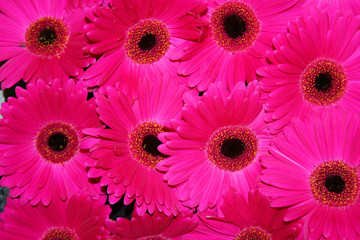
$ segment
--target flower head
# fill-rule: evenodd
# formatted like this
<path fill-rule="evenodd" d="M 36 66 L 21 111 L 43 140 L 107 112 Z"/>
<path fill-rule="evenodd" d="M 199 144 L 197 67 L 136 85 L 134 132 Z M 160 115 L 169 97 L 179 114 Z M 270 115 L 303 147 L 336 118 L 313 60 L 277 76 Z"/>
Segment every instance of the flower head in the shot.
<path fill-rule="evenodd" d="M 180 213 L 180 214 L 174 217 L 173 215 L 168 216 L 163 213 L 156 211 L 152 214 L 147 214 L 140 216 L 135 213 L 131 220 L 126 219 L 122 218 L 117 218 L 116 221 L 108 220 L 107 219 L 106 226 L 111 233 L 115 236 L 114 240 L 123 239 L 132 239 L 147 240 L 154 239 L 158 240 L 175 239 L 183 239 L 183 235 L 194 230 L 198 226 L 198 221 L 193 218 L 192 212 L 188 210 L 188 211 Z"/>
<path fill-rule="evenodd" d="M 94 135 L 94 139 L 99 139 L 98 143 L 91 148 L 93 159 L 88 164 L 91 168 L 89 172 L 89 177 L 101 177 L 101 185 L 108 185 L 107 191 L 110 203 L 114 204 L 125 194 L 124 203 L 129 204 L 135 199 L 138 214 L 143 215 L 147 210 L 151 215 L 155 210 L 168 214 L 178 214 L 178 201 L 176 197 L 174 188 L 169 187 L 162 179 L 162 174 L 155 169 L 156 164 L 168 157 L 157 150 L 161 142 L 158 138 L 159 133 L 170 131 L 170 119 L 176 116 L 182 107 L 182 100 L 183 88 L 178 86 L 175 79 L 166 77 L 155 81 L 145 80 L 139 85 L 138 98 L 134 101 L 131 96 L 127 96 L 122 92 L 109 87 L 106 96 L 96 93 L 95 95 L 101 120 L 110 128 L 104 129 L 88 129 L 84 132 Z"/>
<path fill-rule="evenodd" d="M 137 90 L 138 79 L 146 77 L 151 79 L 155 76 L 161 77 L 162 73 L 166 74 L 176 75 L 176 71 L 178 63 L 170 61 L 169 57 L 172 53 L 177 45 L 188 40 L 197 40 L 200 36 L 200 30 L 191 23 L 199 13 L 205 9 L 201 0 L 193 0 L 184 2 L 180 2 L 175 0 L 166 1 L 162 0 L 153 0 L 127 1 L 113 0 L 110 7 L 93 7 L 92 10 L 88 9 L 88 18 L 92 22 L 86 25 L 86 34 L 91 43 L 86 49 L 93 54 L 103 54 L 103 56 L 92 66 L 87 70 L 84 77 L 89 87 L 100 87 L 99 91 L 104 93 L 107 86 L 113 86 L 117 83 L 122 90 L 127 93 L 132 93 Z"/>
<path fill-rule="evenodd" d="M 265 120 L 269 123 L 272 133 L 279 133 L 284 126 L 290 123 L 292 118 L 305 116 L 313 111 L 320 111 L 337 106 L 357 112 L 360 110 L 359 100 L 358 73 L 360 50 L 358 43 L 360 39 L 358 25 L 360 21 L 360 16 L 353 16 L 351 12 L 336 11 L 331 8 L 326 11 L 313 10 L 289 24 L 288 35 L 280 34 L 274 41 L 275 51 L 269 51 L 267 57 L 270 63 L 264 67 L 258 69 L 258 73 L 262 76 L 261 85 L 267 99 Z M 346 27 L 347 31 L 341 30 Z"/>
<path fill-rule="evenodd" d="M 89 182 L 86 171 L 85 160 L 91 156 L 83 148 L 94 141 L 85 136 L 81 131 L 86 127 L 101 127 L 100 121 L 96 113 L 94 99 L 87 101 L 87 91 L 80 82 L 75 84 L 73 80 L 62 81 L 56 80 L 49 86 L 44 80 L 39 80 L 34 84 L 30 82 L 27 86 L 27 91 L 17 86 L 16 91 L 17 98 L 9 98 L 7 103 L 3 103 L 0 111 L 3 117 L 0 127 L 0 165 L 3 169 L 3 177 L 0 184 L 11 188 L 10 196 L 15 197 L 19 196 L 22 203 L 29 201 L 33 206 L 41 202 L 45 205 L 49 205 L 53 198 L 59 197 L 64 200 L 73 193 L 81 189 L 89 191 L 93 197 L 98 195 L 98 190 Z"/>
<path fill-rule="evenodd" d="M 296 221 L 289 223 L 284 222 L 284 216 L 288 209 L 276 209 L 271 207 L 269 200 L 258 191 L 250 190 L 248 194 L 244 195 L 229 187 L 228 189 L 224 194 L 224 201 L 221 207 L 222 212 L 224 216 L 220 217 L 212 213 L 208 212 L 200 213 L 199 217 L 201 221 L 198 228 L 187 236 L 196 238 L 197 239 L 224 239 L 247 240 L 253 239 L 262 240 L 266 240 L 295 239 L 301 231 L 302 227 L 301 223 Z"/>
<path fill-rule="evenodd" d="M 201 23 L 204 34 L 202 41 L 190 44 L 179 45 L 177 52 L 182 52 L 172 56 L 172 60 L 181 60 L 178 73 L 188 77 L 189 87 L 196 87 L 200 91 L 206 90 L 212 82 L 223 81 L 231 88 L 238 82 L 249 82 L 256 79 L 256 69 L 265 63 L 263 56 L 264 56 L 266 51 L 271 49 L 272 39 L 275 35 L 281 32 L 285 32 L 287 21 L 296 17 L 300 11 L 298 0 L 276 1 L 252 0 L 210 0 L 207 14 L 203 19 L 207 24 Z"/>
<path fill-rule="evenodd" d="M 222 201 L 221 196 L 227 186 L 233 186 L 239 191 L 246 194 L 251 186 L 256 184 L 260 171 L 259 157 L 263 154 L 271 137 L 269 136 L 262 118 L 262 103 L 259 96 L 260 89 L 258 82 L 254 81 L 245 88 L 243 83 L 238 83 L 231 92 L 226 88 L 225 84 L 220 83 L 212 85 L 199 101 L 185 105 L 181 113 L 182 120 L 173 120 L 172 124 L 176 132 L 170 133 L 161 133 L 160 137 L 164 144 L 159 146 L 160 152 L 170 156 L 157 164 L 158 169 L 165 172 L 164 179 L 172 186 L 178 186 L 180 200 L 188 207 L 198 207 L 199 212 L 210 208 L 219 207 Z"/>
<path fill-rule="evenodd" d="M 103 239 L 109 239 L 109 233 L 105 228 L 105 222 L 110 213 L 110 207 L 104 204 L 103 197 L 99 200 L 93 200 L 87 193 L 80 192 L 75 194 L 65 201 L 56 198 L 48 207 L 41 205 L 34 206 L 28 205 L 21 205 L 19 199 L 8 199 L 4 212 L 0 214 L 0 235 L 1 239 L 16 240 L 26 239 L 33 240 L 55 240 L 59 239 L 66 240 L 77 240 L 86 239 L 90 240 Z"/>
<path fill-rule="evenodd" d="M 264 167 L 262 179 L 263 183 L 262 192 L 267 196 L 271 197 L 271 207 L 290 208 L 284 218 L 286 222 L 303 217 L 306 223 L 303 232 L 308 239 L 332 238 L 337 239 L 347 237 L 353 239 L 359 238 L 358 227 L 358 212 L 360 208 L 359 196 L 360 192 L 359 163 L 358 139 L 360 132 L 358 117 L 349 112 L 345 112 L 338 109 L 332 109 L 321 114 L 314 113 L 302 120 L 295 118 L 291 126 L 284 128 L 283 134 L 277 135 L 272 146 L 269 151 L 270 155 L 264 156 L 261 162 Z"/>
<path fill-rule="evenodd" d="M 40 78 L 49 81 L 56 79 L 67 80 L 69 76 L 80 78 L 83 74 L 83 68 L 88 66 L 94 60 L 84 53 L 82 49 L 86 44 L 86 39 L 83 30 L 85 24 L 84 13 L 80 8 L 72 8 L 67 6 L 68 0 L 58 0 L 51 2 L 41 2 L 28 0 L 22 1 L 16 1 L 4 0 L 0 7 L 0 20 L 2 23 L 0 27 L 1 34 L 0 39 L 0 61 L 6 61 L 4 65 L 0 67 L 0 77 L 1 87 L 4 89 L 12 86 L 22 79 L 26 82 L 34 81 Z"/>

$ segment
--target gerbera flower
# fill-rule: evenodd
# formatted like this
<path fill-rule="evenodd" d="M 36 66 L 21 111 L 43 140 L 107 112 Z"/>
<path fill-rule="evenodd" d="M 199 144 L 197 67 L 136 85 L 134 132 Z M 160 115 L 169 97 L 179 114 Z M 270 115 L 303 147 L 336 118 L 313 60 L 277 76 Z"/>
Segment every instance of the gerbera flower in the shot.
<path fill-rule="evenodd" d="M 272 133 L 277 133 L 295 117 L 302 117 L 313 111 L 323 111 L 336 105 L 356 112 L 360 112 L 360 90 L 358 86 L 360 75 L 358 70 L 360 66 L 360 32 L 358 27 L 360 22 L 360 16 L 353 16 L 351 12 L 344 13 L 337 11 L 325 12 L 314 9 L 308 16 L 301 17 L 289 24 L 288 35 L 279 35 L 273 42 L 276 50 L 268 53 L 267 57 L 271 64 L 259 69 L 258 73 L 263 76 L 261 80 L 262 90 L 268 94 L 268 99 L 265 107 L 266 113 L 265 120 L 269 123 Z"/>
<path fill-rule="evenodd" d="M 44 1 L 22 0 L 2 0 L 0 6 L 0 33 L 0 61 L 7 61 L 0 69 L 0 78 L 2 89 L 9 88 L 22 79 L 26 82 L 36 80 L 40 78 L 50 81 L 54 79 L 68 79 L 69 76 L 78 78 L 82 76 L 83 72 L 83 68 L 88 66 L 94 60 L 87 55 L 83 53 L 82 49 L 86 44 L 86 40 L 83 29 L 85 24 L 84 14 L 83 10 L 78 8 L 74 9 L 67 7 L 68 0 Z"/>
<path fill-rule="evenodd" d="M 39 80 L 35 83 L 28 83 L 27 90 L 17 87 L 16 92 L 17 98 L 9 98 L 7 102 L 2 104 L 0 112 L 4 118 L 0 125 L 0 165 L 3 169 L 0 184 L 11 188 L 10 197 L 19 197 L 22 203 L 29 201 L 33 206 L 41 202 L 48 206 L 54 197 L 64 200 L 74 192 L 83 189 L 89 191 L 93 197 L 98 196 L 98 190 L 89 182 L 86 171 L 85 160 L 91 157 L 83 148 L 90 144 L 94 144 L 94 140 L 85 136 L 81 131 L 86 127 L 100 127 L 100 121 L 97 115 L 94 99 L 87 101 L 87 91 L 80 82 L 75 84 L 73 80 L 64 81 L 54 80 L 52 85 L 48 86 L 45 81 Z"/>
<path fill-rule="evenodd" d="M 161 143 L 157 137 L 160 132 L 169 131 L 169 121 L 178 114 L 183 104 L 181 99 L 184 89 L 177 86 L 176 79 L 164 78 L 164 80 L 152 81 L 146 80 L 139 85 L 138 98 L 135 102 L 130 97 L 110 86 L 107 90 L 107 97 L 95 92 L 96 101 L 101 119 L 110 129 L 89 129 L 84 131 L 100 139 L 99 143 L 91 148 L 93 160 L 87 164 L 90 166 L 89 177 L 101 177 L 100 183 L 104 186 L 108 185 L 107 189 L 110 205 L 115 203 L 125 194 L 123 202 L 127 205 L 136 200 L 137 214 L 142 215 L 148 210 L 151 215 L 156 209 L 168 215 L 172 213 L 176 215 L 178 211 L 177 200 L 174 189 L 169 187 L 162 179 L 162 174 L 155 169 L 155 165 L 167 156 L 160 153 L 157 148 Z"/>
<path fill-rule="evenodd" d="M 262 158 L 262 165 L 266 168 L 261 179 L 264 183 L 262 189 L 263 194 L 272 197 L 271 207 L 290 208 L 284 218 L 286 222 L 303 217 L 306 221 L 308 226 L 304 230 L 308 235 L 307 239 L 318 239 L 322 238 L 331 239 L 360 239 L 359 225 L 360 219 L 359 215 L 360 207 L 359 195 L 360 191 L 359 166 L 360 151 L 359 150 L 360 122 L 358 117 L 348 112 L 330 110 L 317 115 L 313 114 L 303 120 L 295 119 L 290 127 L 284 128 L 283 134 L 276 136 L 269 155 Z"/>
<path fill-rule="evenodd" d="M 235 239 L 242 240 L 255 239 L 268 240 L 272 239 L 274 240 L 295 239 L 301 231 L 302 225 L 297 222 L 285 223 L 283 219 L 287 210 L 285 209 L 278 210 L 270 207 L 270 203 L 268 199 L 260 194 L 258 191 L 249 191 L 248 196 L 242 194 L 238 192 L 233 188 L 229 188 L 224 195 L 224 202 L 221 207 L 224 217 L 220 217 L 206 212 L 198 214 L 203 223 L 194 231 L 186 236 L 190 239 L 190 235 L 194 239 Z"/>
<path fill-rule="evenodd" d="M 160 138 L 165 144 L 158 146 L 162 153 L 170 156 L 157 164 L 157 169 L 165 172 L 164 179 L 172 186 L 178 186 L 179 199 L 187 206 L 192 208 L 198 206 L 199 211 L 205 211 L 208 207 L 212 208 L 221 202 L 221 196 L 227 186 L 232 186 L 241 192 L 247 193 L 250 187 L 256 184 L 261 168 L 258 158 L 266 149 L 270 138 L 266 130 L 265 124 L 262 118 L 262 106 L 259 95 L 260 88 L 258 82 L 254 81 L 246 87 L 243 83 L 238 83 L 230 93 L 224 84 L 220 83 L 211 86 L 196 105 L 187 104 L 182 110 L 182 120 L 172 120 L 174 132 L 160 134 Z"/>
<path fill-rule="evenodd" d="M 287 22 L 298 14 L 298 0 L 275 1 L 259 0 L 209 0 L 208 14 L 206 16 L 207 25 L 204 25 L 205 39 L 198 43 L 194 43 L 188 46 L 180 46 L 172 58 L 174 60 L 179 60 L 183 61 L 180 65 L 178 73 L 186 76 L 191 75 L 189 78 L 189 87 L 197 87 L 199 91 L 203 91 L 207 89 L 210 83 L 217 81 L 222 81 L 226 80 L 231 89 L 238 81 L 249 82 L 256 79 L 256 68 L 265 63 L 263 57 L 265 53 L 271 46 L 271 40 L 277 33 L 285 31 Z M 184 51 L 183 55 L 178 52 Z"/>
<path fill-rule="evenodd" d="M 92 22 L 86 25 L 86 35 L 92 43 L 86 48 L 93 54 L 105 54 L 97 62 L 86 71 L 84 78 L 87 82 L 88 86 L 92 87 L 101 86 L 99 91 L 104 92 L 106 86 L 113 85 L 118 81 L 123 90 L 128 93 L 136 89 L 137 82 L 140 77 L 147 77 L 149 74 L 152 79 L 154 74 L 168 73 L 171 75 L 176 75 L 177 63 L 170 62 L 169 56 L 173 51 L 175 47 L 186 40 L 197 40 L 200 36 L 200 30 L 191 24 L 197 14 L 205 9 L 201 0 L 182 1 L 172 0 L 141 0 L 137 1 L 133 0 L 127 1 L 113 0 L 111 3 L 111 8 L 99 7 L 93 7 L 91 12 L 88 8 L 88 18 Z"/>
<path fill-rule="evenodd" d="M 184 239 L 182 236 L 187 233 L 192 231 L 198 226 L 198 221 L 193 218 L 193 213 L 190 211 L 183 212 L 176 216 L 167 216 L 163 213 L 156 211 L 152 214 L 147 214 L 140 216 L 135 213 L 131 220 L 123 218 L 117 218 L 116 221 L 108 220 L 106 222 L 106 226 L 110 232 L 110 233 L 114 235 L 114 240 L 121 239 L 155 239 L 159 240 L 166 239 Z"/>
<path fill-rule="evenodd" d="M 62 201 L 56 198 L 48 207 L 41 205 L 34 207 L 30 205 L 21 205 L 18 199 L 8 199 L 4 212 L 0 214 L 0 238 L 10 240 L 40 240 L 53 240 L 57 239 L 68 240 L 79 240 L 86 239 L 88 240 L 109 239 L 109 233 L 105 227 L 105 221 L 108 217 L 110 213 L 110 206 L 104 205 L 105 201 L 99 200 L 94 200 L 84 193 L 75 193 L 71 198 L 66 201 Z"/>

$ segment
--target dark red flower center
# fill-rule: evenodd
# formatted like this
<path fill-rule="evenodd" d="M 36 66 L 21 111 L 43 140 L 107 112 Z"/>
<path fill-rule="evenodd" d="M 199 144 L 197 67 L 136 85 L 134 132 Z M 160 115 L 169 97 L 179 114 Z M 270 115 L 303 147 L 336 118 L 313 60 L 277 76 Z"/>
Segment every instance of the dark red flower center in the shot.
<path fill-rule="evenodd" d="M 64 134 L 62 133 L 55 133 L 51 135 L 48 140 L 48 146 L 53 150 L 57 152 L 61 152 L 62 151 L 66 148 L 68 141 L 68 140 Z"/>
<path fill-rule="evenodd" d="M 221 154 L 232 159 L 235 159 L 241 155 L 245 151 L 246 147 L 245 143 L 240 140 L 240 139 L 235 138 L 231 138 L 229 139 L 225 139 L 222 144 L 221 147 Z"/>
<path fill-rule="evenodd" d="M 255 226 L 256 227 L 249 227 L 242 229 L 242 231 L 233 239 L 236 240 L 270 240 L 272 239 L 271 234 L 259 227 Z"/>
<path fill-rule="evenodd" d="M 326 92 L 330 90 L 332 85 L 332 77 L 329 72 L 325 72 L 323 73 L 319 73 L 315 78 L 315 87 L 318 92 Z"/>
<path fill-rule="evenodd" d="M 315 199 L 321 204 L 325 205 L 329 207 L 344 207 L 350 205 L 355 202 L 358 198 L 360 191 L 360 181 L 356 169 L 350 167 L 348 164 L 341 161 L 331 161 L 320 164 L 312 173 L 310 177 L 310 185 L 311 191 Z"/>
<path fill-rule="evenodd" d="M 69 31 L 65 24 L 62 20 L 52 17 L 43 17 L 32 23 L 26 31 L 25 38 L 26 42 L 25 44 L 28 49 L 36 55 L 40 55 L 44 57 L 51 57 L 58 56 L 64 52 L 69 40 Z"/>
<path fill-rule="evenodd" d="M 42 239 L 43 240 L 79 240 L 79 238 L 77 234 L 72 229 L 65 227 L 51 227 L 43 234 Z"/>
<path fill-rule="evenodd" d="M 165 24 L 159 20 L 153 19 L 145 19 L 140 21 L 128 30 L 125 42 L 125 51 L 128 57 L 138 64 L 148 64 L 153 63 L 160 60 L 166 53 L 170 45 L 170 37 L 169 32 Z"/>
<path fill-rule="evenodd" d="M 245 3 L 234 1 L 230 1 L 222 4 L 215 9 L 211 15 L 210 19 L 212 24 L 213 36 L 218 45 L 230 52 L 234 52 L 243 51 L 252 46 L 258 35 L 260 31 L 260 23 L 254 11 L 251 6 Z"/>
<path fill-rule="evenodd" d="M 160 156 L 161 154 L 158 150 L 158 146 L 163 143 L 158 139 L 156 135 L 150 134 L 148 135 L 146 135 L 143 139 L 142 146 L 145 151 L 149 154 L 153 156 Z"/>
<path fill-rule="evenodd" d="M 142 36 L 138 44 L 140 49 L 144 51 L 147 51 L 153 49 L 156 45 L 157 41 L 156 36 L 150 33 L 151 34 L 147 34 L 143 36 Z"/>
<path fill-rule="evenodd" d="M 208 142 L 206 149 L 207 154 L 210 161 L 221 169 L 234 172 L 242 169 L 251 164 L 255 157 L 257 153 L 258 147 L 258 142 L 256 137 L 253 132 L 249 129 L 245 127 L 239 126 L 226 126 L 218 129 L 213 133 Z"/>
<path fill-rule="evenodd" d="M 133 129 L 130 134 L 130 150 L 133 157 L 138 161 L 147 167 L 155 169 L 157 163 L 165 158 L 165 155 L 158 151 L 158 146 L 163 143 L 157 138 L 158 133 L 164 132 L 164 127 L 156 122 L 144 122 Z"/>
<path fill-rule="evenodd" d="M 243 18 L 236 14 L 231 14 L 224 17 L 223 24 L 224 30 L 225 32 L 230 38 L 235 39 L 244 35 L 247 30 L 247 26 L 248 24 L 243 19 Z"/>
<path fill-rule="evenodd" d="M 344 191 L 345 189 L 345 182 L 342 178 L 341 176 L 337 175 L 330 175 L 325 178 L 325 182 L 324 184 L 326 189 L 330 192 L 336 193 L 340 193 Z"/>
<path fill-rule="evenodd" d="M 344 70 L 342 66 L 337 62 L 331 59 L 325 58 L 319 58 L 309 64 L 304 71 L 301 76 L 300 83 L 300 87 L 303 94 L 305 100 L 313 104 L 320 105 L 327 105 L 335 103 L 341 99 L 344 94 L 346 88 L 347 82 Z"/>
<path fill-rule="evenodd" d="M 78 152 L 79 148 L 79 140 L 78 135 L 74 127 L 67 123 L 59 122 L 53 122 L 48 124 L 40 130 L 36 139 L 36 145 L 37 149 L 43 158 L 48 161 L 55 164 L 64 163 L 69 160 Z"/>
<path fill-rule="evenodd" d="M 49 45 L 54 43 L 57 38 L 55 29 L 52 27 L 48 26 L 46 27 L 40 31 L 39 32 L 38 38 L 41 43 L 45 45 Z"/>

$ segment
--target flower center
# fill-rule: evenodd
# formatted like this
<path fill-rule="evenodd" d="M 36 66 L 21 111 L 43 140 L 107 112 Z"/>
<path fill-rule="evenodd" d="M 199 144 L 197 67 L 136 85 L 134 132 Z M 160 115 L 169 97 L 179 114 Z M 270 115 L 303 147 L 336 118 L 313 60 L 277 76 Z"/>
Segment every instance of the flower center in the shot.
<path fill-rule="evenodd" d="M 155 47 L 157 40 L 155 36 L 156 35 L 151 34 L 147 34 L 142 37 L 141 38 L 139 43 L 138 44 L 140 49 L 144 51 L 146 51 L 150 50 Z"/>
<path fill-rule="evenodd" d="M 232 139 L 228 139 L 224 140 L 221 146 L 221 154 L 232 159 L 235 159 L 241 155 L 245 150 L 245 142 L 244 144 L 241 140 L 234 138 L 230 138 Z"/>
<path fill-rule="evenodd" d="M 51 135 L 48 140 L 48 146 L 53 150 L 57 152 L 61 152 L 62 151 L 66 148 L 68 141 L 65 135 L 61 133 L 55 133 Z"/>
<path fill-rule="evenodd" d="M 72 158 L 77 152 L 79 148 L 79 140 L 78 135 L 75 129 L 70 125 L 66 123 L 58 122 L 52 122 L 41 129 L 38 134 L 36 140 L 36 146 L 39 152 L 44 159 L 52 163 L 64 163 Z"/>
<path fill-rule="evenodd" d="M 138 64 L 149 64 L 155 62 L 159 60 L 164 56 L 168 49 L 170 45 L 170 35 L 168 30 L 165 24 L 159 20 L 151 19 L 145 19 L 140 21 L 128 30 L 125 42 L 125 51 L 128 57 Z"/>
<path fill-rule="evenodd" d="M 272 239 L 271 234 L 264 230 L 259 227 L 246 227 L 248 228 L 244 228 L 234 239 L 235 240 L 270 240 Z"/>
<path fill-rule="evenodd" d="M 347 164 L 341 161 L 331 161 L 323 163 L 316 168 L 313 172 L 310 177 L 310 185 L 311 191 L 315 199 L 322 204 L 331 207 L 344 207 L 349 205 L 355 202 L 359 196 L 360 188 L 360 181 L 356 169 L 352 168 Z"/>
<path fill-rule="evenodd" d="M 52 17 L 43 17 L 32 23 L 26 31 L 25 36 L 26 47 L 32 52 L 37 55 L 40 55 L 44 57 L 51 57 L 58 56 L 64 52 L 69 40 L 69 31 L 62 20 Z"/>
<path fill-rule="evenodd" d="M 319 58 L 309 64 L 304 71 L 301 76 L 300 81 L 300 87 L 304 97 L 308 102 L 318 105 L 328 105 L 336 102 L 341 99 L 345 91 L 347 83 L 344 70 L 342 66 L 337 62 L 331 59 L 325 58 Z"/>
<path fill-rule="evenodd" d="M 158 133 L 164 132 L 164 127 L 156 122 L 144 122 L 133 129 L 130 134 L 130 139 L 129 144 L 132 155 L 135 159 L 147 167 L 155 169 L 157 163 L 165 158 L 165 155 L 159 152 L 158 147 L 162 143 L 157 137 Z"/>
<path fill-rule="evenodd" d="M 213 36 L 218 45 L 230 52 L 236 52 L 245 50 L 253 44 L 257 37 L 260 31 L 260 23 L 254 11 L 248 4 L 234 1 L 230 1 L 224 3 L 216 8 L 211 15 L 210 19 L 212 24 Z"/>
<path fill-rule="evenodd" d="M 244 34 L 247 30 L 247 25 L 248 25 L 240 16 L 235 14 L 231 14 L 224 17 L 223 24 L 224 30 L 229 37 L 233 39 L 235 39 L 244 35 Z"/>
<path fill-rule="evenodd" d="M 56 34 L 55 29 L 51 27 L 47 26 L 46 27 L 46 28 L 41 30 L 39 33 L 38 38 L 41 43 L 45 45 L 49 45 L 54 43 L 57 37 Z"/>
<path fill-rule="evenodd" d="M 149 154 L 153 156 L 157 156 L 161 155 L 157 148 L 161 143 L 161 141 L 156 137 L 158 136 L 154 135 L 150 134 L 152 135 L 146 135 L 143 139 L 142 146 L 145 151 Z"/>
<path fill-rule="evenodd" d="M 325 188 L 330 192 L 336 193 L 340 193 L 344 191 L 345 189 L 345 181 L 340 177 L 342 176 L 336 175 L 330 175 L 326 177 L 325 182 Z"/>
<path fill-rule="evenodd" d="M 326 91 L 330 90 L 332 82 L 332 78 L 330 74 L 327 72 L 323 73 L 321 73 L 317 76 L 315 78 L 315 87 L 318 92 L 328 92 Z"/>
<path fill-rule="evenodd" d="M 79 240 L 79 238 L 77 234 L 73 230 L 66 227 L 51 227 L 43 234 L 42 239 L 43 240 Z"/>
<path fill-rule="evenodd" d="M 257 139 L 253 132 L 249 129 L 245 127 L 237 126 L 228 126 L 217 129 L 212 135 L 207 145 L 206 150 L 208 157 L 210 161 L 221 169 L 234 172 L 242 169 L 249 165 L 254 159 L 257 153 L 258 143 Z"/>

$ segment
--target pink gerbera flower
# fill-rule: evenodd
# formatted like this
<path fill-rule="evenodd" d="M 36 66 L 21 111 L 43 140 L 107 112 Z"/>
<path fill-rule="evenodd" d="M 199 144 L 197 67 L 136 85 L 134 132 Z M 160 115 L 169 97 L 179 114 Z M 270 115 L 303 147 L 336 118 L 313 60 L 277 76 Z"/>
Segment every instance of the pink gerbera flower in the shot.
<path fill-rule="evenodd" d="M 152 214 L 146 214 L 142 216 L 138 216 L 137 214 L 133 214 L 132 219 L 130 220 L 123 218 L 117 218 L 116 222 L 111 220 L 106 220 L 106 226 L 110 232 L 110 233 L 114 235 L 114 240 L 123 239 L 141 239 L 145 240 L 150 239 L 162 240 L 171 239 L 183 239 L 183 235 L 192 231 L 196 228 L 198 224 L 197 220 L 193 219 L 193 213 L 190 211 L 186 211 L 181 213 L 175 217 L 173 216 L 167 216 L 164 214 L 156 211 Z"/>
<path fill-rule="evenodd" d="M 70 77 L 80 77 L 83 73 L 83 68 L 88 66 L 94 60 L 82 52 L 82 48 L 86 45 L 86 40 L 83 29 L 85 24 L 84 14 L 82 9 L 74 9 L 67 6 L 68 0 L 62 0 L 49 1 L 43 0 L 39 1 L 29 0 L 2 0 L 0 6 L 0 61 L 7 61 L 0 69 L 0 78 L 2 89 L 9 88 L 22 79 L 26 82 L 36 80 L 40 78 L 50 81 L 54 79 L 67 79 Z"/>
<path fill-rule="evenodd" d="M 107 189 L 110 204 L 116 203 L 125 194 L 123 202 L 127 205 L 136 200 L 137 214 L 142 215 L 147 211 L 152 214 L 156 209 L 168 215 L 178 213 L 178 202 L 173 188 L 169 187 L 162 179 L 162 174 L 155 169 L 155 165 L 167 156 L 160 153 L 157 148 L 161 143 L 157 137 L 160 132 L 169 131 L 169 120 L 177 115 L 183 105 L 181 99 L 184 89 L 177 86 L 176 79 L 164 78 L 164 80 L 153 81 L 143 81 L 139 87 L 138 98 L 135 102 L 131 98 L 109 86 L 106 97 L 95 92 L 96 101 L 101 119 L 110 129 L 89 129 L 84 131 L 100 139 L 99 143 L 91 148 L 93 159 L 88 165 L 92 168 L 88 171 L 90 177 L 101 177 L 102 186 L 108 185 Z"/>
<path fill-rule="evenodd" d="M 265 63 L 263 57 L 266 50 L 270 49 L 272 39 L 277 33 L 285 31 L 287 22 L 298 14 L 299 8 L 297 7 L 299 0 L 274 1 L 262 0 L 209 0 L 208 14 L 204 17 L 207 24 L 203 27 L 205 34 L 205 39 L 200 42 L 191 44 L 190 46 L 180 46 L 172 57 L 173 60 L 178 60 L 185 61 L 180 64 L 178 73 L 186 76 L 190 75 L 189 80 L 190 87 L 197 87 L 200 92 L 206 90 L 210 83 L 226 79 L 228 86 L 233 87 L 238 81 L 247 82 L 253 81 L 256 77 L 256 68 Z"/>
<path fill-rule="evenodd" d="M 262 190 L 265 195 L 272 197 L 271 207 L 290 208 L 284 219 L 290 221 L 300 218 L 304 218 L 307 224 L 304 231 L 306 239 L 360 239 L 359 227 L 360 221 L 360 200 L 359 196 L 360 192 L 359 164 L 360 154 L 359 142 L 360 130 L 360 119 L 351 113 L 338 110 L 330 110 L 319 114 L 313 114 L 304 120 L 294 119 L 292 126 L 284 128 L 283 134 L 276 136 L 269 155 L 262 158 L 262 163 L 265 168 L 262 178 L 263 184 Z"/>
<path fill-rule="evenodd" d="M 216 240 L 225 239 L 248 240 L 252 239 L 267 240 L 276 240 L 295 239 L 300 233 L 302 228 L 301 224 L 295 221 L 290 223 L 285 223 L 283 219 L 287 210 L 285 209 L 278 210 L 270 207 L 269 200 L 257 191 L 256 192 L 252 190 L 245 196 L 232 188 L 229 188 L 224 195 L 224 202 L 221 207 L 224 217 L 219 217 L 213 214 L 206 213 L 200 213 L 199 216 L 202 222 L 196 230 L 187 235 L 187 239 L 211 239 Z"/>
<path fill-rule="evenodd" d="M 87 127 L 100 127 L 100 121 L 96 113 L 94 99 L 87 101 L 87 91 L 80 82 L 75 84 L 73 80 L 64 81 L 54 80 L 52 85 L 48 86 L 44 80 L 38 80 L 36 84 L 28 83 L 27 90 L 17 87 L 16 92 L 17 98 L 9 98 L 7 102 L 2 104 L 0 112 L 4 119 L 1 119 L 0 132 L 0 165 L 3 169 L 0 184 L 11 188 L 10 197 L 20 197 L 21 204 L 29 201 L 33 206 L 41 202 L 48 206 L 54 197 L 64 200 L 70 195 L 80 189 L 85 189 L 90 192 L 92 196 L 97 196 L 98 192 L 89 181 L 86 173 L 85 160 L 91 156 L 82 149 L 89 144 L 93 144 L 94 140 L 84 136 L 81 130 Z"/>
<path fill-rule="evenodd" d="M 109 239 L 109 233 L 105 227 L 105 221 L 108 217 L 110 213 L 110 206 L 104 205 L 105 201 L 92 199 L 86 194 L 82 192 L 73 195 L 68 201 L 63 201 L 56 199 L 47 207 L 40 205 L 34 207 L 30 205 L 21 205 L 18 199 L 8 199 L 4 212 L 0 214 L 0 238 L 8 240 L 59 240 L 92 240 Z"/>
<path fill-rule="evenodd" d="M 288 29 L 289 33 L 278 36 L 273 42 L 275 50 L 268 53 L 267 57 L 271 64 L 259 69 L 258 73 L 263 76 L 261 80 L 262 90 L 269 96 L 265 107 L 266 113 L 265 120 L 269 123 L 272 133 L 277 133 L 295 117 L 302 117 L 313 111 L 323 111 L 336 105 L 356 112 L 360 112 L 360 90 L 359 85 L 360 74 L 359 70 L 360 66 L 360 33 L 359 28 L 360 16 L 353 16 L 350 11 L 346 13 L 329 9 L 329 12 L 313 9 L 309 14 L 299 18 L 294 22 L 290 23 Z"/>
<path fill-rule="evenodd" d="M 265 124 L 262 118 L 262 106 L 259 95 L 259 83 L 255 81 L 246 86 L 242 82 L 236 85 L 233 91 L 229 92 L 224 84 L 220 83 L 211 86 L 196 104 L 186 104 L 182 111 L 182 120 L 173 120 L 172 125 L 176 132 L 166 133 L 161 133 L 161 140 L 166 144 L 160 145 L 159 149 L 162 153 L 170 156 L 157 164 L 158 169 L 166 172 L 164 179 L 172 186 L 178 186 L 179 198 L 187 206 L 192 208 L 199 206 L 199 211 L 205 211 L 208 207 L 212 208 L 221 202 L 221 196 L 227 186 L 233 186 L 239 191 L 247 194 L 250 187 L 256 184 L 261 168 L 258 159 L 266 149 L 270 138 L 266 130 Z"/>
<path fill-rule="evenodd" d="M 86 24 L 86 36 L 92 41 L 87 49 L 94 54 L 105 54 L 96 63 L 87 70 L 84 77 L 90 87 L 101 86 L 99 91 L 104 91 L 106 86 L 113 85 L 118 81 L 122 89 L 126 92 L 130 92 L 136 88 L 138 78 L 165 72 L 175 76 L 177 68 L 177 64 L 170 61 L 169 56 L 173 51 L 175 47 L 186 40 L 197 40 L 200 36 L 200 30 L 191 24 L 197 14 L 205 9 L 201 0 L 180 1 L 174 0 L 132 0 L 128 1 L 114 0 L 110 3 L 112 8 L 98 7 L 93 7 L 92 10 L 88 9 L 88 17 L 92 23 Z"/>

